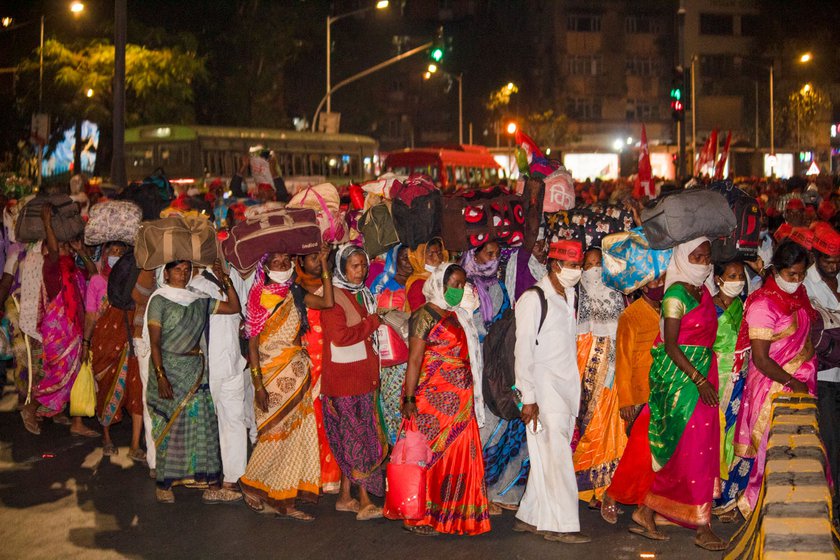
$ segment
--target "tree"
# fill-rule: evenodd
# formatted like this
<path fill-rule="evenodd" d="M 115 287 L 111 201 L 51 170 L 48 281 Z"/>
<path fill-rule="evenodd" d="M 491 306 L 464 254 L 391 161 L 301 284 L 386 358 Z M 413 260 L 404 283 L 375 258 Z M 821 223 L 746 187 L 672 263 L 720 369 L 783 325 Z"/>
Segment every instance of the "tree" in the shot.
<path fill-rule="evenodd" d="M 43 110 L 51 115 L 53 135 L 51 146 L 61 139 L 57 137 L 62 129 L 75 125 L 78 132 L 80 120 L 87 119 L 98 123 L 103 136 L 109 133 L 112 120 L 112 83 L 114 63 L 114 46 L 104 41 L 96 41 L 74 48 L 55 40 L 47 40 L 44 46 L 44 87 Z M 204 59 L 180 47 L 150 48 L 129 43 L 126 48 L 126 127 L 151 122 L 167 122 L 188 123 L 194 119 L 194 83 L 207 77 Z M 36 112 L 38 105 L 38 81 L 39 65 L 36 51 L 32 57 L 22 62 L 19 67 L 22 85 L 17 107 L 25 114 Z M 110 145 L 101 138 L 97 169 L 106 169 L 102 151 L 109 155 Z"/>
<path fill-rule="evenodd" d="M 569 121 L 565 114 L 557 114 L 552 110 L 543 111 L 530 114 L 527 118 L 523 129 L 542 149 L 549 148 L 558 148 L 577 140 L 571 129 Z"/>
<path fill-rule="evenodd" d="M 831 107 L 830 99 L 819 89 L 810 84 L 806 86 L 791 92 L 785 97 L 779 114 L 780 130 L 783 143 L 789 145 L 813 147 L 813 136 L 816 126 L 820 121 L 829 119 L 828 111 Z"/>

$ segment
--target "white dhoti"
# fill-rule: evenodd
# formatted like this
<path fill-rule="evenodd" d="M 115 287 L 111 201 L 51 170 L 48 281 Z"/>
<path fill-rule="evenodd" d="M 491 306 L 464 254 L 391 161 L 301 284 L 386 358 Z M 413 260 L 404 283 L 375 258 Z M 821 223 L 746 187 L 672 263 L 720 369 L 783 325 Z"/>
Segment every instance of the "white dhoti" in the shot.
<path fill-rule="evenodd" d="M 142 338 L 133 338 L 133 345 L 138 362 L 138 367 L 142 385 L 143 419 L 143 424 L 144 438 L 146 445 L 146 459 L 149 469 L 156 469 L 156 449 L 155 442 L 152 432 L 152 423 L 148 408 L 147 391 L 149 377 L 150 361 L 150 350 L 145 343 Z"/>
<path fill-rule="evenodd" d="M 544 430 L 535 435 L 527 430 L 527 441 L 530 458 L 530 472 L 526 488 L 516 518 L 543 531 L 566 533 L 580 531 L 578 507 L 578 491 L 570 444 L 574 428 L 575 416 L 564 413 L 540 413 L 539 417 Z"/>

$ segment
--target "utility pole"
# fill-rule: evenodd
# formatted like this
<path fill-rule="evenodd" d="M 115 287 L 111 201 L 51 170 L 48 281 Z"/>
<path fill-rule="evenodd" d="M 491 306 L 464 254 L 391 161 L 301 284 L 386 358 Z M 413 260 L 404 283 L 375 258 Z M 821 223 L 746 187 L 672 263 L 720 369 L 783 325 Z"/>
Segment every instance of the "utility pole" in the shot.
<path fill-rule="evenodd" d="M 678 23 L 678 65 L 682 70 L 684 67 L 685 18 L 686 10 L 682 0 L 677 13 Z M 680 182 L 685 175 L 685 165 L 686 161 L 685 154 L 685 139 L 686 141 L 685 127 L 683 122 L 678 122 L 678 128 L 677 128 L 679 152 L 678 177 Z M 685 91 L 685 81 L 683 72 L 683 79 L 682 90 Z M 694 109 L 694 105 L 695 101 L 692 97 L 692 112 Z"/>
<path fill-rule="evenodd" d="M 115 0 L 115 32 L 114 39 L 115 49 L 113 99 L 113 141 L 111 171 L 111 180 L 119 189 L 126 188 L 126 173 L 124 152 L 125 118 L 125 66 L 127 14 L 127 0 Z"/>

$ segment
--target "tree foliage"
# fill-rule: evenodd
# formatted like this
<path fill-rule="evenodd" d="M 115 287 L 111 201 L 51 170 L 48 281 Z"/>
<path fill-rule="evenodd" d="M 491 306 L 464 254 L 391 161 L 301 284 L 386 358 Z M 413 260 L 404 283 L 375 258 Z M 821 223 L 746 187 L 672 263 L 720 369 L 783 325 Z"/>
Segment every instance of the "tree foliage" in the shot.
<path fill-rule="evenodd" d="M 535 140 L 536 143 L 542 148 L 556 148 L 567 144 L 576 141 L 576 137 L 573 133 L 567 116 L 563 114 L 557 114 L 552 110 L 543 111 L 530 114 L 527 118 L 524 127 L 524 131 Z"/>
<path fill-rule="evenodd" d="M 779 116 L 780 133 L 786 144 L 791 145 L 797 142 L 805 146 L 812 143 L 816 125 L 822 120 L 828 120 L 831 103 L 829 98 L 823 91 L 818 88 L 811 86 L 806 90 L 801 88 L 790 92 L 783 100 Z"/>

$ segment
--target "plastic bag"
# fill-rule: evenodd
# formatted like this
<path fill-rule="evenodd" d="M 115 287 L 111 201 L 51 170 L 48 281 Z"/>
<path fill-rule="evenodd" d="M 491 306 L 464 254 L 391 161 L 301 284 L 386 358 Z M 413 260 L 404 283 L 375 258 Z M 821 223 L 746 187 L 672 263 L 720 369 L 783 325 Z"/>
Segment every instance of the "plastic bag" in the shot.
<path fill-rule="evenodd" d="M 72 387 L 70 395 L 70 416 L 76 416 L 91 417 L 95 415 L 96 401 L 96 389 L 95 382 L 91 366 L 91 360 L 89 356 L 87 361 L 83 362 Z"/>
<path fill-rule="evenodd" d="M 425 516 L 426 504 L 426 469 L 433 456 L 424 436 L 416 427 L 414 419 L 409 422 L 404 420 L 397 436 L 397 440 L 391 455 L 391 460 L 386 469 L 386 496 L 384 510 L 384 516 L 390 519 L 420 519 Z"/>

